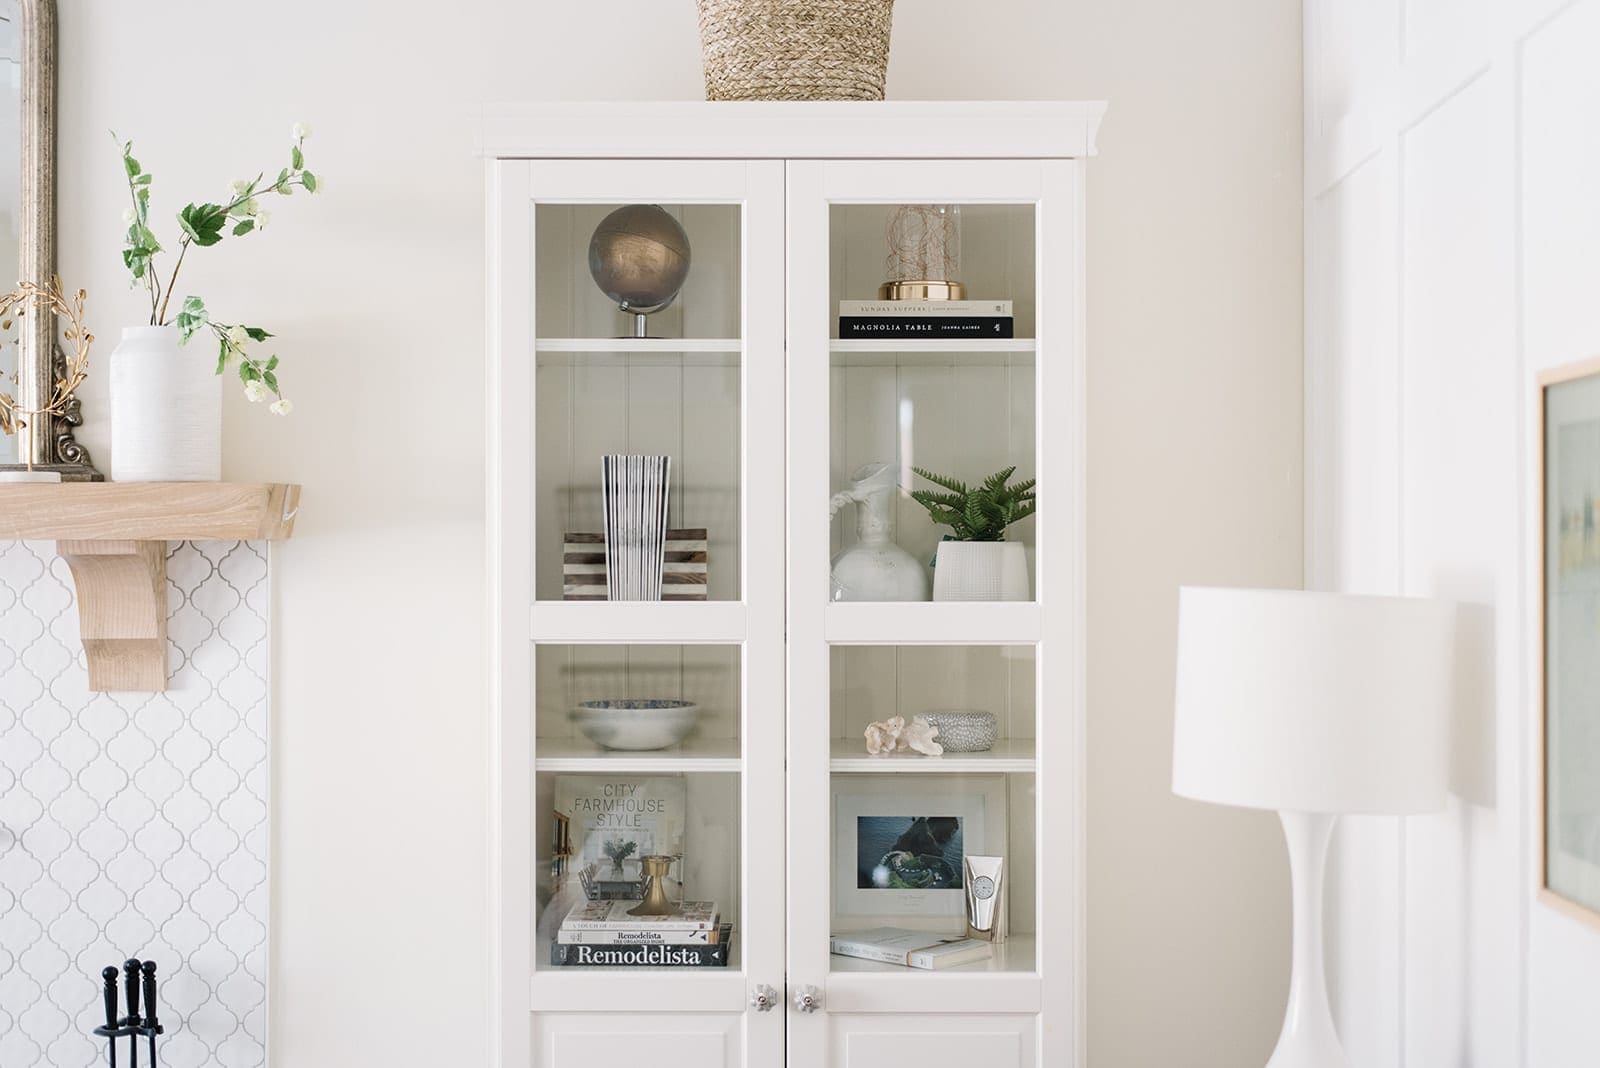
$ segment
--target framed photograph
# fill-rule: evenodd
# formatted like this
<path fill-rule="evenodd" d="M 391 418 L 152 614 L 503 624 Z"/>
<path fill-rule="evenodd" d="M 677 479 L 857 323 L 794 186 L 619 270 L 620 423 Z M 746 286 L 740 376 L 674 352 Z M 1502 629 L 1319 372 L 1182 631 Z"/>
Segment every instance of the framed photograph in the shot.
<path fill-rule="evenodd" d="M 1005 777 L 998 775 L 927 775 L 894 773 L 881 776 L 836 776 L 833 781 L 834 871 L 833 917 L 842 930 L 858 918 L 866 926 L 899 925 L 911 927 L 959 926 L 963 915 L 963 860 L 967 854 L 1005 855 L 1007 826 Z"/>
<path fill-rule="evenodd" d="M 1600 925 L 1600 359 L 1550 372 L 1540 377 L 1541 441 L 1543 696 L 1541 712 L 1542 758 L 1542 891 L 1546 901 Z"/>

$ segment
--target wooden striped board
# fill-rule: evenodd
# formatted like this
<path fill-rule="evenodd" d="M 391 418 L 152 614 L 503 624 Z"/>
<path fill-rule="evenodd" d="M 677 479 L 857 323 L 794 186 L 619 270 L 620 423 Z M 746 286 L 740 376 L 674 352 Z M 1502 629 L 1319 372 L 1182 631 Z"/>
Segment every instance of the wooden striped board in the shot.
<path fill-rule="evenodd" d="M 708 596 L 707 579 L 708 532 L 706 528 L 668 529 L 663 568 L 663 601 L 706 601 Z M 604 601 L 608 599 L 605 539 L 603 533 L 564 533 L 563 566 L 564 600 Z"/>

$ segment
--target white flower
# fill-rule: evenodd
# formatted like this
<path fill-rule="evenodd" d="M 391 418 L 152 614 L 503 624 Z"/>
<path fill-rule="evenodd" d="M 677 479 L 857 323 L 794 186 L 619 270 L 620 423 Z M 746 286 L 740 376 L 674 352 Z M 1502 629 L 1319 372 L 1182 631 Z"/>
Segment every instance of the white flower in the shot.
<path fill-rule="evenodd" d="M 247 192 L 251 184 L 244 180 L 237 180 L 229 183 L 228 190 L 230 200 L 236 200 Z"/>
<path fill-rule="evenodd" d="M 244 392 L 247 400 L 253 403 L 258 403 L 266 399 L 269 394 L 269 390 L 259 381 L 250 381 L 244 384 Z"/>
<path fill-rule="evenodd" d="M 254 229 L 259 230 L 264 229 L 270 217 L 270 212 L 266 209 L 262 208 L 257 210 L 252 216 L 254 223 Z"/>
<path fill-rule="evenodd" d="M 310 127 L 306 124 L 300 123 L 295 123 L 292 128 L 292 138 L 297 143 L 309 137 L 311 133 Z"/>
<path fill-rule="evenodd" d="M 137 217 L 136 213 L 132 207 L 124 209 L 122 215 L 123 221 L 127 224 L 131 225 L 136 221 Z"/>
<path fill-rule="evenodd" d="M 234 325 L 229 328 L 226 333 L 226 339 L 230 346 L 237 348 L 242 346 L 250 339 L 246 328 L 242 325 Z"/>
<path fill-rule="evenodd" d="M 242 210 L 248 215 L 252 216 L 257 215 L 260 209 L 257 199 L 251 198 L 242 205 Z"/>
<path fill-rule="evenodd" d="M 287 399 L 280 399 L 270 404 L 269 409 L 272 414 L 283 416 L 290 414 L 292 410 L 292 403 Z"/>

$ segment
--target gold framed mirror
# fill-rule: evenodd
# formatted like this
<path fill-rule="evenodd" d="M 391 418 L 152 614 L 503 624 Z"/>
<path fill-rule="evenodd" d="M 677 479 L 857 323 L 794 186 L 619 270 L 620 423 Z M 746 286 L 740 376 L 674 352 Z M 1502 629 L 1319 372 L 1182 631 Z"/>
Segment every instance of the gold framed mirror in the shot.
<path fill-rule="evenodd" d="M 55 0 L 0 0 L 0 61 L 5 75 L 0 82 L 0 137 L 9 138 L 19 151 L 0 155 L 0 263 L 10 256 L 18 266 L 17 276 L 3 280 L 5 289 L 18 279 L 47 285 L 56 271 L 56 145 L 57 25 Z M 58 472 L 66 481 L 98 481 L 103 479 L 74 435 L 82 420 L 76 397 L 61 415 L 39 415 L 15 434 L 16 464 L 0 464 L 0 471 L 25 467 Z M 56 345 L 54 317 L 39 315 L 17 324 L 16 346 L 9 351 L 16 366 L 3 369 L 16 378 L 16 397 L 22 409 L 42 408 L 64 366 L 64 355 Z"/>

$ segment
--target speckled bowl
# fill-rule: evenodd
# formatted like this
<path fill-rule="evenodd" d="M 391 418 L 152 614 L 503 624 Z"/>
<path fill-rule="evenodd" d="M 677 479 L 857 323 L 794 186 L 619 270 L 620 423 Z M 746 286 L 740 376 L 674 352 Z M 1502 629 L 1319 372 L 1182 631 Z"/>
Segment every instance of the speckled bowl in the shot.
<path fill-rule="evenodd" d="M 974 710 L 935 710 L 919 714 L 930 724 L 939 729 L 935 739 L 947 753 L 979 752 L 991 749 L 997 737 L 996 717 L 991 712 Z"/>
<path fill-rule="evenodd" d="M 572 710 L 571 718 L 585 736 L 602 747 L 610 750 L 637 751 L 659 750 L 678 744 L 692 730 L 698 715 L 698 705 L 692 702 L 655 699 L 613 699 L 581 702 Z"/>

